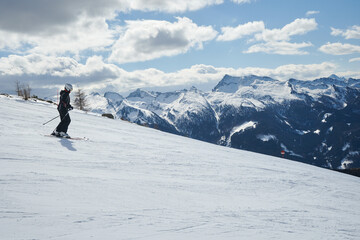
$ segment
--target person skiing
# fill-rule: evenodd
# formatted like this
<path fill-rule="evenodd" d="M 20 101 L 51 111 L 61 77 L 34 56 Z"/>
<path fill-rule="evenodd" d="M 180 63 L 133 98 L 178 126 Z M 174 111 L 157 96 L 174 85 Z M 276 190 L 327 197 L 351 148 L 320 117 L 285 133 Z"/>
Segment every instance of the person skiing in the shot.
<path fill-rule="evenodd" d="M 65 90 L 61 90 L 60 95 L 60 100 L 57 108 L 59 112 L 61 121 L 51 135 L 57 136 L 60 137 L 70 138 L 71 137 L 67 134 L 69 123 L 70 125 L 71 120 L 69 115 L 69 111 L 73 109 L 73 108 L 70 103 L 70 94 L 73 89 L 72 85 L 68 83 L 66 83 L 64 89 Z"/>

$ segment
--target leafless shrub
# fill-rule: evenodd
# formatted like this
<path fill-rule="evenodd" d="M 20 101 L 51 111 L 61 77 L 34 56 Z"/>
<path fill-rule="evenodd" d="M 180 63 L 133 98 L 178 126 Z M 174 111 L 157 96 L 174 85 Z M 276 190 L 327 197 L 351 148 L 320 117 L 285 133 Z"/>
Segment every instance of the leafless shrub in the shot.
<path fill-rule="evenodd" d="M 32 90 L 29 84 L 23 84 L 18 81 L 16 81 L 15 84 L 15 90 L 17 94 L 17 95 L 22 97 L 26 100 L 28 100 L 30 98 L 31 94 L 31 90 Z"/>

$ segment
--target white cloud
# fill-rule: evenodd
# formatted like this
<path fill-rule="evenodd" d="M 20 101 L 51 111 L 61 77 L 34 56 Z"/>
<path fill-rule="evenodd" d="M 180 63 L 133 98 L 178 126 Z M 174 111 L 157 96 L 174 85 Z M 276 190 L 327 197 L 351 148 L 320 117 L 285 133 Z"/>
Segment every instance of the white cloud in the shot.
<path fill-rule="evenodd" d="M 7 57 L 0 58 L 0 85 L 12 79 L 20 79 L 24 81 L 30 81 L 33 86 L 38 88 L 47 85 L 52 85 L 63 84 L 68 79 L 72 79 L 78 83 L 80 82 L 85 83 L 90 83 L 99 82 L 110 79 L 118 78 L 120 69 L 114 65 L 104 63 L 101 57 L 95 56 L 88 58 L 85 64 L 81 64 L 74 59 L 69 57 L 58 57 L 35 54 L 31 54 L 25 56 L 11 55 Z"/>
<path fill-rule="evenodd" d="M 269 75 L 283 80 L 291 78 L 294 78 L 302 80 L 312 80 L 317 78 L 332 75 L 330 74 L 335 72 L 337 67 L 336 64 L 328 62 L 324 62 L 320 64 L 292 64 L 284 65 L 280 66 L 277 68 L 271 73 Z"/>
<path fill-rule="evenodd" d="M 236 27 L 222 27 L 222 35 L 218 36 L 217 40 L 222 41 L 230 41 L 242 38 L 248 36 L 255 35 L 253 40 L 260 41 L 270 42 L 279 41 L 289 41 L 292 36 L 299 35 L 303 35 L 313 30 L 317 29 L 317 24 L 314 18 L 310 19 L 297 19 L 290 23 L 285 25 L 282 29 L 266 29 L 263 21 L 259 21 L 249 22 L 245 24 L 239 25 Z"/>
<path fill-rule="evenodd" d="M 292 55 L 303 55 L 308 53 L 299 49 L 312 46 L 311 42 L 294 43 L 290 42 L 291 38 L 296 35 L 303 35 L 318 28 L 314 18 L 308 19 L 300 18 L 302 19 L 296 19 L 292 22 L 279 29 L 266 29 L 263 21 L 259 21 L 249 22 L 245 24 L 239 25 L 236 27 L 222 27 L 222 34 L 218 36 L 217 41 L 230 41 L 246 37 L 250 37 L 249 43 L 251 43 L 256 41 L 261 42 L 250 46 L 248 50 L 244 51 L 244 53 L 249 53 L 264 52 L 269 54 Z"/>
<path fill-rule="evenodd" d="M 214 39 L 218 33 L 210 26 L 198 26 L 186 17 L 182 18 L 178 17 L 176 22 L 173 23 L 165 21 L 149 20 L 126 21 L 126 25 L 123 30 L 123 32 L 112 48 L 112 53 L 109 59 L 110 61 L 120 63 L 143 61 L 154 59 L 165 56 L 172 56 L 187 52 L 192 48 L 202 49 L 204 42 Z"/>
<path fill-rule="evenodd" d="M 348 61 L 350 62 L 355 62 L 360 61 L 360 57 L 358 58 L 353 58 Z"/>
<path fill-rule="evenodd" d="M 219 80 L 226 74 L 237 76 L 249 75 L 251 74 L 264 76 L 268 76 L 284 81 L 290 78 L 295 78 L 304 80 L 317 78 L 330 75 L 336 71 L 337 67 L 334 63 L 325 62 L 318 64 L 307 64 L 309 65 L 295 64 L 283 65 L 276 68 L 260 68 L 256 67 L 238 68 L 215 67 L 210 65 L 195 65 L 189 68 L 167 73 L 153 68 L 129 72 L 113 64 L 105 63 L 102 57 L 94 56 L 87 59 L 86 63 L 82 64 L 71 58 L 67 57 L 55 57 L 36 54 L 32 54 L 25 56 L 20 56 L 12 55 L 8 57 L 0 58 L 0 87 L 1 91 L 9 92 L 14 91 L 14 81 L 28 82 L 33 89 L 46 88 L 62 87 L 64 83 L 70 82 L 83 88 L 89 91 L 110 91 L 124 92 L 133 90 L 137 88 L 154 87 L 160 87 L 173 86 L 176 90 L 178 86 L 191 85 L 208 84 L 214 87 Z M 360 74 L 354 72 L 353 77 Z"/>
<path fill-rule="evenodd" d="M 317 24 L 314 18 L 310 19 L 305 19 L 301 18 L 303 19 L 297 19 L 281 28 L 282 29 L 266 29 L 262 32 L 255 35 L 256 40 L 260 41 L 264 41 L 268 42 L 273 41 L 289 41 L 292 36 L 299 35 L 303 35 L 307 33 L 316 29 L 317 29 Z"/>
<path fill-rule="evenodd" d="M 101 51 L 113 44 L 118 36 L 118 33 L 108 25 L 109 20 L 111 23 L 119 13 L 135 10 L 144 11 L 155 11 L 172 13 L 177 12 L 194 11 L 211 5 L 222 4 L 224 0 L 175 0 L 171 1 L 163 0 L 107 0 L 103 1 L 91 0 L 70 0 L 54 1 L 34 0 L 30 1 L 24 0 L 4 0 L 0 2 L 0 51 L 5 51 L 25 54 L 30 53 L 34 53 L 54 55 L 56 54 L 81 56 L 81 51 L 90 50 L 93 52 Z"/>
<path fill-rule="evenodd" d="M 360 72 L 352 71 L 346 71 L 342 72 L 337 72 L 335 73 L 337 76 L 346 77 L 344 78 L 349 78 L 360 79 Z"/>
<path fill-rule="evenodd" d="M 221 4 L 225 1 L 221 0 L 171 0 L 173 1 L 165 0 L 120 0 L 124 6 L 125 4 L 129 10 L 152 11 L 157 11 L 173 13 L 178 12 L 193 11 L 198 10 L 207 6 Z"/>
<path fill-rule="evenodd" d="M 293 64 L 283 65 L 273 69 L 269 68 L 260 68 L 256 67 L 238 68 L 215 67 L 210 65 L 199 64 L 191 67 L 174 72 L 166 73 L 156 69 L 152 69 L 140 70 L 132 72 L 124 72 L 120 78 L 109 81 L 107 88 L 119 91 L 130 91 L 138 88 L 161 87 L 172 86 L 174 90 L 186 86 L 199 85 L 208 86 L 209 90 L 213 88 L 222 78 L 226 74 L 237 76 L 253 75 L 268 76 L 284 81 L 293 78 L 304 80 L 312 80 L 317 78 L 331 75 L 336 69 L 336 65 L 328 62 L 324 62 L 319 64 L 300 65 Z M 132 78 L 131 82 L 127 81 Z"/>
<path fill-rule="evenodd" d="M 25 44 L 29 42 L 27 38 L 23 37 L 21 34 L 10 32 L 8 32 L 0 30 L 0 52 L 1 50 L 5 50 L 9 51 L 9 50 L 13 51 L 17 49 L 19 49 Z"/>
<path fill-rule="evenodd" d="M 64 53 L 69 52 L 75 54 L 79 54 L 79 52 L 85 50 L 90 49 L 93 51 L 102 51 L 106 47 L 114 43 L 114 37 L 115 31 L 110 29 L 109 28 L 105 18 L 90 18 L 80 18 L 77 22 L 63 30 L 65 32 L 54 35 L 51 37 L 42 38 L 40 37 L 33 38 L 34 43 L 36 44 L 33 49 L 29 50 L 32 52 L 47 54 Z"/>
<path fill-rule="evenodd" d="M 319 50 L 327 54 L 336 55 L 344 55 L 356 53 L 360 53 L 360 46 L 356 45 L 339 43 L 340 42 L 334 43 L 329 43 L 328 41 L 328 43 L 320 47 Z"/>
<path fill-rule="evenodd" d="M 334 28 L 331 28 L 332 32 L 331 31 L 331 35 L 336 36 L 342 35 L 344 33 L 343 30 L 338 29 Z"/>
<path fill-rule="evenodd" d="M 30 1 L 24 0 L 19 0 L 15 1 L 9 0 L 4 0 L 0 2 L 0 28 L 4 31 L 15 32 L 30 35 L 50 35 L 62 31 L 63 27 L 78 21 L 79 16 L 86 16 L 90 18 L 95 17 L 113 17 L 113 7 L 117 8 L 121 2 L 113 0 L 108 0 L 100 2 L 96 0 L 72 0 L 52 1 L 34 0 Z"/>
<path fill-rule="evenodd" d="M 275 41 L 277 42 L 268 42 L 264 43 L 256 44 L 252 46 L 246 51 L 243 52 L 248 53 L 255 53 L 262 52 L 270 54 L 289 55 L 303 55 L 308 54 L 307 52 L 299 50 L 302 48 L 308 47 L 312 46 L 312 44 L 303 42 L 304 43 L 292 43 L 284 41 L 279 41 L 281 42 Z"/>
<path fill-rule="evenodd" d="M 94 0 L 68 0 L 54 1 L 34 0 L 30 1 L 26 0 L 2 0 L 0 3 L 0 29 L 6 31 L 33 34 L 41 33 L 50 35 L 59 31 L 64 27 L 78 21 L 78 17 L 84 15 L 90 18 L 97 17 L 111 19 L 115 16 L 115 12 L 124 12 L 133 10 L 146 11 L 154 11 L 174 13 L 177 12 L 194 11 L 211 5 L 222 4 L 223 0 L 134 0 L 106 0 L 102 1 Z"/>
<path fill-rule="evenodd" d="M 62 71 L 65 69 L 71 69 L 75 68 L 78 64 L 75 59 L 64 57 L 53 57 L 35 54 L 31 54 L 26 56 L 12 55 L 6 57 L 0 58 L 0 75 L 14 75 L 18 76 L 25 75 L 56 75 L 57 71 Z"/>
<path fill-rule="evenodd" d="M 105 18 L 96 17 L 94 18 L 87 18 L 83 15 L 77 21 L 70 25 L 63 27 L 61 31 L 50 36 L 41 34 L 37 35 L 32 35 L 17 33 L 10 33 L 0 30 L 0 50 L 5 49 L 15 52 L 32 53 L 47 54 L 51 55 L 68 53 L 78 55 L 82 50 L 92 49 L 92 51 L 99 51 L 110 45 L 115 41 L 114 37 L 115 31 L 109 28 Z"/>
<path fill-rule="evenodd" d="M 245 24 L 239 25 L 235 28 L 231 27 L 225 27 L 221 28 L 222 34 L 218 36 L 217 40 L 220 41 L 231 41 L 242 38 L 246 36 L 253 35 L 254 33 L 261 32 L 265 30 L 265 25 L 263 21 L 255 21 L 253 22 L 249 22 Z"/>
<path fill-rule="evenodd" d="M 317 11 L 311 10 L 313 11 L 308 11 L 306 12 L 306 16 L 310 16 L 313 15 L 321 13 L 319 12 L 321 11 Z"/>
<path fill-rule="evenodd" d="M 233 2 L 239 4 L 250 3 L 256 0 L 230 0 Z"/>
<path fill-rule="evenodd" d="M 171 73 L 171 78 L 175 74 L 178 78 L 183 76 L 184 73 L 186 73 L 199 81 L 211 81 L 216 83 L 226 74 L 234 76 L 244 76 L 249 75 L 268 76 L 283 81 L 293 78 L 304 80 L 312 80 L 321 77 L 328 76 L 335 71 L 337 67 L 334 63 L 324 62 L 319 64 L 294 64 L 282 65 L 278 67 L 274 68 L 262 68 L 256 67 L 236 68 L 238 69 L 230 68 L 220 68 L 207 65 L 197 65 L 193 66 L 189 69 L 184 69 L 180 71 L 175 73 Z"/>
<path fill-rule="evenodd" d="M 214 39 L 218 33 L 210 26 L 199 26 L 194 23 L 188 18 L 177 18 L 177 21 L 172 23 L 165 21 L 149 20 L 127 21 L 125 26 L 114 29 L 110 28 L 105 18 L 99 17 L 87 18 L 86 16 L 82 16 L 74 23 L 63 28 L 62 31 L 50 36 L 44 35 L 31 35 L 16 33 L 8 33 L 0 30 L 0 49 L 6 49 L 15 52 L 45 54 L 50 55 L 73 55 L 80 59 L 82 51 L 91 50 L 92 52 L 109 51 L 113 51 L 110 56 L 111 61 L 119 63 L 145 61 L 166 56 L 172 56 L 187 52 L 193 48 L 202 49 L 204 42 Z M 116 40 L 115 36 L 121 36 Z"/>
<path fill-rule="evenodd" d="M 336 36 L 342 36 L 346 39 L 360 39 L 360 26 L 355 25 L 345 30 L 333 28 L 330 29 L 332 30 L 331 35 Z"/>

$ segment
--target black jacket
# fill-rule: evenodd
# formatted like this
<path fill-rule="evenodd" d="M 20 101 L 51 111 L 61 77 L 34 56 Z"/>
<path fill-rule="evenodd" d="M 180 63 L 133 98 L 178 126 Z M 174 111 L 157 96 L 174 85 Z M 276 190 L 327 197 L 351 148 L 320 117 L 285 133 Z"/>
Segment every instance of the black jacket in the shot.
<path fill-rule="evenodd" d="M 70 109 L 72 109 L 72 107 L 70 103 L 70 99 L 69 92 L 68 92 L 64 90 L 63 89 L 60 93 L 60 99 L 58 107 L 58 111 L 62 112 L 66 112 Z"/>

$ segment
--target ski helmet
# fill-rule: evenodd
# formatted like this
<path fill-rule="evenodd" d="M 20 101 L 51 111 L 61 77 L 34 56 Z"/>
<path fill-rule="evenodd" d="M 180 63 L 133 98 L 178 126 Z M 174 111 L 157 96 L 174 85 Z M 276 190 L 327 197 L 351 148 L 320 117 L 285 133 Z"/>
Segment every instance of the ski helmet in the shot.
<path fill-rule="evenodd" d="M 67 83 L 65 85 L 65 90 L 69 91 L 69 92 L 73 90 L 73 86 L 71 84 Z"/>

